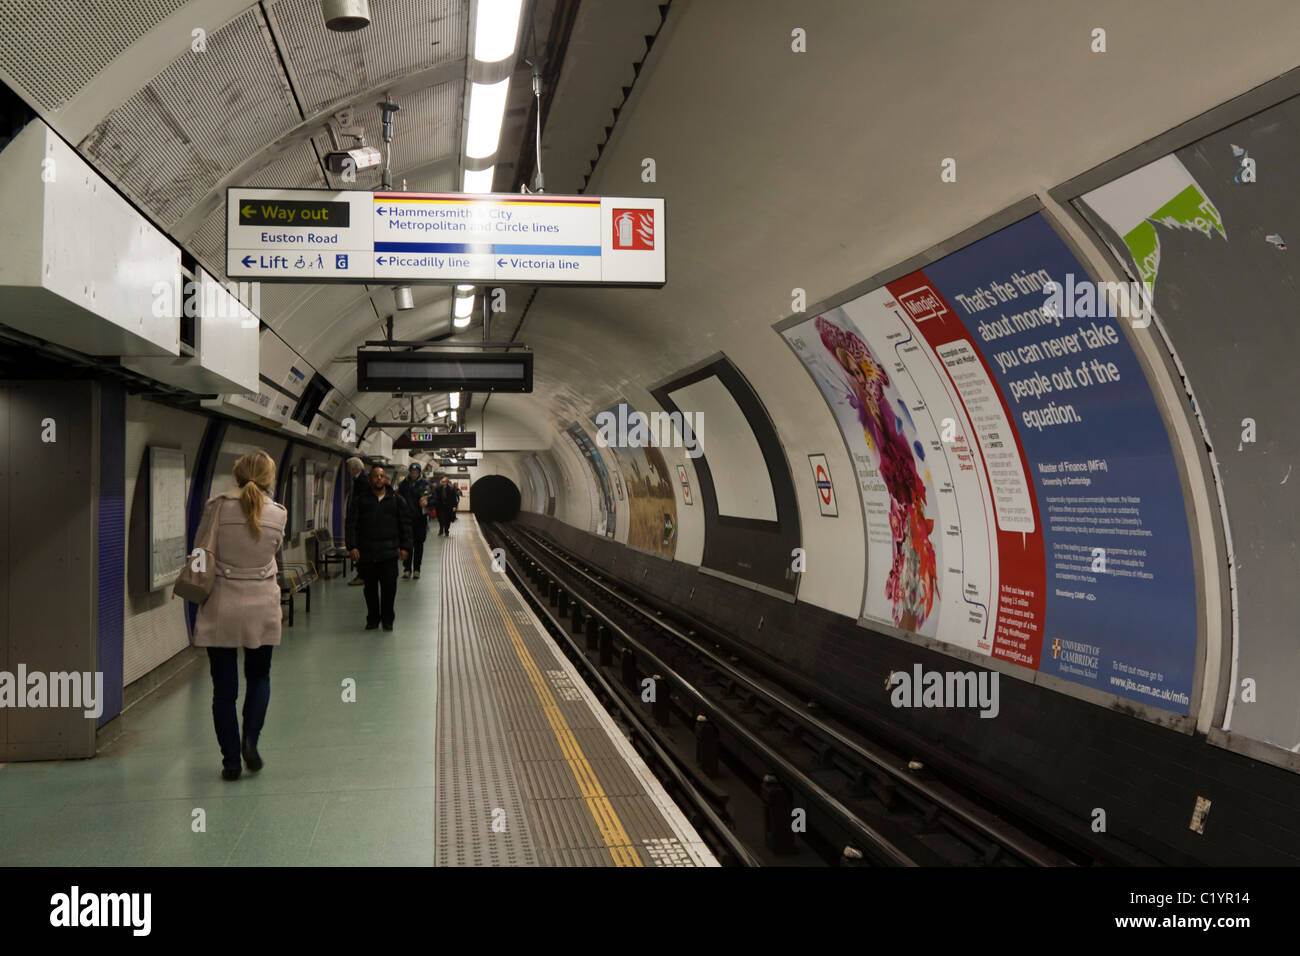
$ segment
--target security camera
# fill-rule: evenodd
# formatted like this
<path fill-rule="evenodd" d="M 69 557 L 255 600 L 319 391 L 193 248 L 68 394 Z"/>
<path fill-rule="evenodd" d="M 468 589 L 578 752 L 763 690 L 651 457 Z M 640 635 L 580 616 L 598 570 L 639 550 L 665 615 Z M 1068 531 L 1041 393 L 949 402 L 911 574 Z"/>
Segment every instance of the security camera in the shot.
<path fill-rule="evenodd" d="M 356 172 L 379 165 L 382 161 L 382 153 L 378 148 L 371 146 L 361 146 L 350 149 L 327 152 L 325 158 L 326 166 L 330 173 L 337 175 Z"/>

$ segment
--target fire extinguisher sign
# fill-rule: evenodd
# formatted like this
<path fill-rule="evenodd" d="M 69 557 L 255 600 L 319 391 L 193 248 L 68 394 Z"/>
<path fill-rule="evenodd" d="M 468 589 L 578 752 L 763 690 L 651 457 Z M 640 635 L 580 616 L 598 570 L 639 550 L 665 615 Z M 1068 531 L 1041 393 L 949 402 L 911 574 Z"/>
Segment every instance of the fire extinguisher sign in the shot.
<path fill-rule="evenodd" d="M 665 202 L 660 198 L 601 197 L 602 234 L 601 283 L 636 285 L 663 285 L 666 279 L 665 260 Z"/>
<path fill-rule="evenodd" d="M 654 209 L 622 209 L 616 208 L 612 210 L 613 216 L 613 249 L 654 250 Z"/>

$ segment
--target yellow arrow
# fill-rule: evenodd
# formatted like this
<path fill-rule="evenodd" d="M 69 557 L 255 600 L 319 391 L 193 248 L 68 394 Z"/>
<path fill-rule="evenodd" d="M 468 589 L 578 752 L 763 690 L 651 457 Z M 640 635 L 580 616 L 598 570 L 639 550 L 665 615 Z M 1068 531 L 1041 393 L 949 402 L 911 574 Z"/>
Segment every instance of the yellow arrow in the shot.
<path fill-rule="evenodd" d="M 251 206 L 251 204 L 241 208 L 242 215 L 246 218 L 252 218 L 256 212 L 256 208 Z"/>

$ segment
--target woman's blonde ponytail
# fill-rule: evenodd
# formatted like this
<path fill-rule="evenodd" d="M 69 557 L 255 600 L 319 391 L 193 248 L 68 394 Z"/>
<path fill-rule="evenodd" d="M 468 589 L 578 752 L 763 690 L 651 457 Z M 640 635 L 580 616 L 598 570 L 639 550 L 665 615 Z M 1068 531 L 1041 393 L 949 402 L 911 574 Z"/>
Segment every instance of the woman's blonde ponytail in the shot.
<path fill-rule="evenodd" d="M 266 497 L 270 497 L 271 489 L 275 479 L 275 463 L 267 453 L 259 450 L 245 455 L 236 461 L 233 472 L 236 483 L 241 487 L 240 501 L 250 533 L 255 540 L 259 539 L 261 534 L 260 515 Z"/>

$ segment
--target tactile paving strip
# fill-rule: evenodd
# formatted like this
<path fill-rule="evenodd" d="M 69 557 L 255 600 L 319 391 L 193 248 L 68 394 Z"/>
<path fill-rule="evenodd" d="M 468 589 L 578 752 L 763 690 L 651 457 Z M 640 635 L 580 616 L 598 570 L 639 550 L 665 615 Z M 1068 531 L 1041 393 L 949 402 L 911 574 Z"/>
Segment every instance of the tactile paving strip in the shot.
<path fill-rule="evenodd" d="M 469 579 L 455 557 L 455 548 L 443 547 L 441 618 L 438 641 L 437 733 L 434 861 L 437 866 L 528 866 L 540 864 L 521 797 L 511 770 L 511 747 L 507 741 L 467 586 L 476 583 L 477 572 Z"/>
<path fill-rule="evenodd" d="M 540 626 L 504 574 L 491 572 L 485 543 L 473 521 L 443 545 L 444 628 L 440 641 L 440 674 L 437 863 L 507 863 L 551 865 L 716 865 L 715 859 Z M 500 800 L 510 824 L 509 841 L 480 823 L 488 818 L 484 800 Z M 468 842 L 459 850 L 445 844 L 448 840 Z M 449 774 L 466 775 L 467 781 L 443 779 Z"/>

